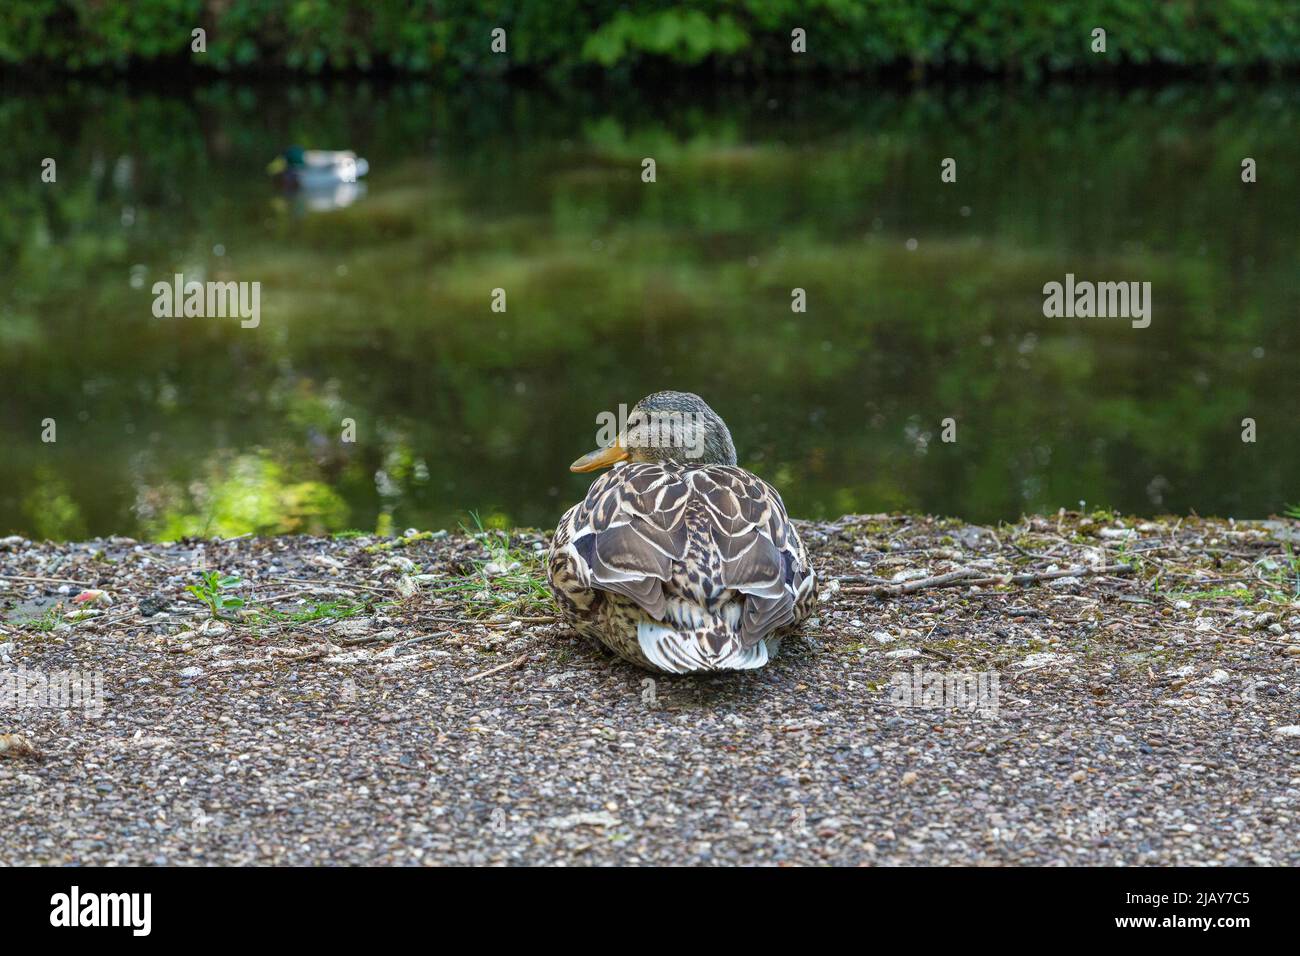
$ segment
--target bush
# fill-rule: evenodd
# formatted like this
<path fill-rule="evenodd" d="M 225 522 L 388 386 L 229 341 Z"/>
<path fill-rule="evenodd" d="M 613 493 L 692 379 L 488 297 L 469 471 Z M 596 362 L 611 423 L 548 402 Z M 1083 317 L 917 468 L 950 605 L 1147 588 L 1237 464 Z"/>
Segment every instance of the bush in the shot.
<path fill-rule="evenodd" d="M 1293 67 L 1300 62 L 1300 20 L 1294 0 L 1161 0 L 924 0 L 910 5 L 891 0 L 702 0 L 692 3 L 645 0 L 634 5 L 616 0 L 138 0 L 108 4 L 97 0 L 6 0 L 0 7 L 0 64 L 37 64 L 74 71 L 189 59 L 196 68 L 209 70 L 286 69 L 307 72 L 383 69 L 436 75 L 446 79 L 516 69 L 551 72 L 591 66 L 615 71 L 644 64 L 691 65 L 707 63 L 725 71 L 826 72 L 849 73 L 891 67 L 982 70 L 1030 73 L 1127 65 L 1210 68 L 1256 66 Z M 507 56 L 489 52 L 491 30 L 507 30 Z M 1098 55 L 1089 48 L 1095 27 L 1107 30 L 1107 53 Z M 807 31 L 807 53 L 791 53 L 791 30 Z M 206 30 L 206 53 L 191 52 L 191 34 L 196 27 Z"/>

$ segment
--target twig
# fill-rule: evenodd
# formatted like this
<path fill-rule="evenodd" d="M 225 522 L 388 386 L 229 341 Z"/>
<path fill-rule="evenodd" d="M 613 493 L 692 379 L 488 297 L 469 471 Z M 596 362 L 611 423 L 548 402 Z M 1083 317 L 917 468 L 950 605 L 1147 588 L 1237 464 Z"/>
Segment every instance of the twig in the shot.
<path fill-rule="evenodd" d="M 869 587 L 841 587 L 842 593 L 859 594 L 870 594 L 878 596 L 888 596 L 910 593 L 932 587 L 936 588 L 950 586 L 968 580 L 982 572 L 975 569 L 967 568 L 936 576 L 919 579 L 896 585 L 884 585 Z"/>
<path fill-rule="evenodd" d="M 315 581 L 310 580 L 280 577 L 262 579 L 264 580 L 281 583 L 295 584 L 326 588 L 330 587 L 328 582 L 319 580 Z M 356 582 L 348 582 L 348 583 L 335 586 L 339 589 L 361 589 L 385 593 L 392 593 L 396 588 L 363 584 Z"/>
<path fill-rule="evenodd" d="M 1130 565 L 1118 564 L 1092 568 L 1077 568 L 1052 571 L 1044 571 L 1013 575 L 1008 578 L 1001 576 L 993 576 L 967 581 L 971 586 L 1003 583 L 1018 584 L 1025 584 L 1066 577 L 1080 577 L 1112 574 L 1117 575 L 1132 574 L 1135 569 Z"/>
<path fill-rule="evenodd" d="M 423 635 L 402 641 L 394 645 L 395 648 L 400 648 L 448 636 L 461 636 L 450 630 L 445 630 Z"/>
<path fill-rule="evenodd" d="M 0 572 L 0 579 L 27 581 L 41 583 L 66 584 L 74 585 L 80 587 L 84 590 L 89 589 L 94 589 L 95 585 L 87 584 L 71 579 L 56 577 L 51 577 L 19 575 Z"/>
<path fill-rule="evenodd" d="M 835 578 L 842 586 L 846 584 L 869 584 L 877 586 L 882 586 L 889 583 L 887 580 L 876 576 L 855 574 L 853 575 L 846 575 Z"/>
<path fill-rule="evenodd" d="M 1130 574 L 1134 570 L 1130 565 L 1119 564 L 1092 568 L 1077 568 L 1034 572 L 1012 575 L 999 575 L 976 577 L 981 573 L 976 569 L 964 569 L 928 578 L 921 579 L 894 586 L 864 587 L 844 587 L 841 592 L 853 594 L 868 594 L 882 597 L 895 596 L 932 588 L 943 588 L 961 585 L 978 586 L 1001 584 L 1027 584 L 1040 581 L 1075 576 L 1079 577 L 1112 574 Z"/>
<path fill-rule="evenodd" d="M 523 665 L 527 658 L 528 654 L 526 652 L 512 661 L 499 665 L 488 670 L 465 678 L 464 683 L 472 682 L 508 669 L 517 669 Z"/>

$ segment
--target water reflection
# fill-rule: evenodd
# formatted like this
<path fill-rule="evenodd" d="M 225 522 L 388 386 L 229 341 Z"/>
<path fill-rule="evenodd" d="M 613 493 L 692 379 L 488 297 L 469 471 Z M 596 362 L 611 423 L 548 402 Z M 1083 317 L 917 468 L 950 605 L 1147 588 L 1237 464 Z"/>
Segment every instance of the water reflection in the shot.
<path fill-rule="evenodd" d="M 425 89 L 208 87 L 182 94 L 81 86 L 0 103 L 5 173 L 0 179 L 0 372 L 7 398 L 0 412 L 0 530 L 58 537 L 118 532 L 152 535 L 454 526 L 472 510 L 488 521 L 549 526 L 586 485 L 566 465 L 594 443 L 596 415 L 661 387 L 697 390 L 729 421 L 743 463 L 779 484 L 793 513 L 809 517 L 904 507 L 990 521 L 1084 502 L 1129 511 L 1264 515 L 1300 498 L 1296 475 L 1298 184 L 1279 165 L 1300 147 L 1296 88 L 1199 87 L 1120 90 L 733 91 L 715 96 L 600 91 L 578 99 L 488 88 L 444 96 Z M 280 196 L 266 179 L 264 161 L 286 142 L 351 144 L 371 160 L 367 193 Z M 1153 323 L 1043 317 L 1042 286 L 1067 274 L 1152 283 Z M 179 272 L 200 281 L 261 283 L 261 322 L 255 330 L 221 318 L 154 318 L 149 288 Z M 1260 182 L 1245 186 L 1237 173 L 1243 155 L 1260 160 Z M 47 155 L 59 156 L 56 184 L 31 176 Z M 942 158 L 957 158 L 957 183 L 940 182 Z M 641 182 L 642 158 L 656 158 L 658 182 Z M 1258 422 L 1258 441 L 1241 442 L 1243 418 Z M 807 311 L 792 312 L 792 289 L 804 289 Z M 44 420 L 57 422 L 57 441 L 40 441 Z M 505 290 L 506 311 L 492 311 L 494 289 Z"/>

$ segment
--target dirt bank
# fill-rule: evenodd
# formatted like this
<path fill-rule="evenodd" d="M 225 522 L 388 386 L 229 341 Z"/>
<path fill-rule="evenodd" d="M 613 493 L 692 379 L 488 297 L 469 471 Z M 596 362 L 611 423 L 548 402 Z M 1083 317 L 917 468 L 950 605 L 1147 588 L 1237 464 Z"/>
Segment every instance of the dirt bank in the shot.
<path fill-rule="evenodd" d="M 546 537 L 536 532 L 139 543 L 121 538 L 65 545 L 0 540 L 0 736 L 0 822 L 0 863 L 722 863 L 1300 863 L 1294 823 L 1299 795 L 1300 525 L 1062 514 L 989 529 L 902 515 L 856 516 L 800 527 L 822 578 L 823 603 L 813 624 L 763 671 L 706 678 L 654 678 L 587 645 L 554 620 L 538 558 Z M 79 703 L 50 691 L 66 675 L 86 679 Z"/>

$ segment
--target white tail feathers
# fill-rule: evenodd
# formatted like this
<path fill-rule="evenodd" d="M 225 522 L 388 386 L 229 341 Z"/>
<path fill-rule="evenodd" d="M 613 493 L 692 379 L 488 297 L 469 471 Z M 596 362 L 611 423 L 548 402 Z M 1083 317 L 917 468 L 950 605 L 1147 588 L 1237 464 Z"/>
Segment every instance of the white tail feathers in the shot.
<path fill-rule="evenodd" d="M 764 666 L 770 660 L 767 640 L 760 639 L 748 648 L 743 647 L 738 636 L 731 639 L 715 654 L 701 638 L 700 632 L 680 631 L 650 620 L 643 620 L 638 623 L 638 643 L 643 654 L 652 665 L 667 673 L 682 673 L 752 669 Z"/>

